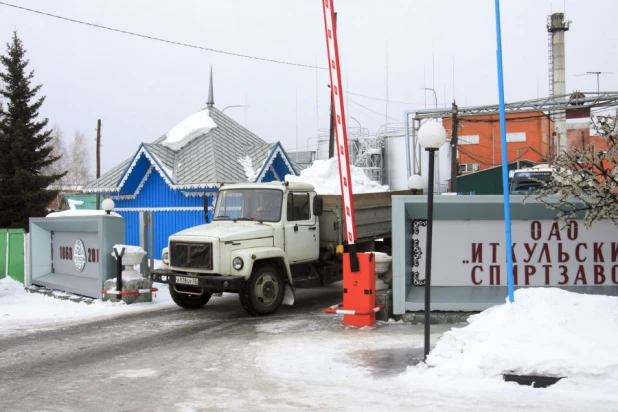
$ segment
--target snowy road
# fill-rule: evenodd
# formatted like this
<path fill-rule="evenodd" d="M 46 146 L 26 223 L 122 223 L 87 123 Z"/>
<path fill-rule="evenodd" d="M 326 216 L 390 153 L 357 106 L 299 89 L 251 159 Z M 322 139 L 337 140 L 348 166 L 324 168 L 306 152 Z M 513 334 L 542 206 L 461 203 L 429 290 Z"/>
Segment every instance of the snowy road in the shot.
<path fill-rule="evenodd" d="M 272 317 L 256 318 L 246 316 L 234 294 L 214 299 L 203 310 L 187 311 L 165 305 L 159 310 L 139 312 L 72 325 L 54 325 L 0 336 L 0 411 L 171 411 L 240 410 L 247 411 L 332 410 L 515 411 L 607 411 L 616 410 L 607 399 L 591 397 L 570 388 L 533 389 L 495 379 L 459 378 L 430 376 L 418 368 L 412 373 L 405 370 L 422 356 L 423 326 L 397 323 L 382 323 L 373 328 L 344 328 L 340 317 L 322 314 L 322 309 L 338 301 L 341 291 L 337 284 L 324 289 L 300 291 L 296 305 L 285 306 Z M 452 325 L 433 326 L 432 343 Z"/>

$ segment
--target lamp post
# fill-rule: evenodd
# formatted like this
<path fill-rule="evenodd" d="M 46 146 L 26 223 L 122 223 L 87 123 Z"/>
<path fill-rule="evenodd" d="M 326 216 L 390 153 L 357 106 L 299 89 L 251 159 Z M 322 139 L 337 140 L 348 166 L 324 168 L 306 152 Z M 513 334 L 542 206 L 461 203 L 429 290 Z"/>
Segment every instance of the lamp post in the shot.
<path fill-rule="evenodd" d="M 425 314 L 424 335 L 424 359 L 426 362 L 430 347 L 430 300 L 431 278 L 432 242 L 433 216 L 433 193 L 434 173 L 435 153 L 444 143 L 446 139 L 446 132 L 443 126 L 438 123 L 431 122 L 423 124 L 419 130 L 418 135 L 418 142 L 428 152 L 429 158 L 428 169 L 428 192 L 427 215 L 426 255 L 425 264 L 425 295 L 424 310 Z"/>
<path fill-rule="evenodd" d="M 431 90 L 433 92 L 435 101 L 435 108 L 439 107 L 438 106 L 437 94 L 436 93 L 434 89 L 432 88 L 431 88 L 426 87 L 422 89 L 427 90 Z"/>

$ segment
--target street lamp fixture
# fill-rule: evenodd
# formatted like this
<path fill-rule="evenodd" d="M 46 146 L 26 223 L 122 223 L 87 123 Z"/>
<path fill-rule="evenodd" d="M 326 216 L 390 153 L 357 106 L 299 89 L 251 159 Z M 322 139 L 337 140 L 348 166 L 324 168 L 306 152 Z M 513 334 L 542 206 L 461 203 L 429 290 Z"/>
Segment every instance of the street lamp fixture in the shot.
<path fill-rule="evenodd" d="M 430 306 L 432 243 L 433 215 L 433 192 L 435 160 L 435 152 L 443 145 L 446 140 L 446 131 L 440 123 L 430 122 L 422 125 L 418 133 L 418 143 L 427 151 L 429 156 L 428 171 L 428 185 L 427 222 L 425 272 L 425 294 L 424 311 L 425 315 L 424 326 L 424 360 L 426 361 L 430 348 Z"/>
<path fill-rule="evenodd" d="M 110 212 L 114 209 L 115 205 L 112 199 L 108 198 L 107 198 L 103 200 L 102 204 L 103 210 L 107 213 L 105 214 L 110 215 Z"/>
<path fill-rule="evenodd" d="M 422 193 L 423 185 L 423 180 L 421 176 L 416 174 L 412 175 L 408 178 L 408 187 L 410 191 L 411 191 L 413 195 L 421 194 Z"/>

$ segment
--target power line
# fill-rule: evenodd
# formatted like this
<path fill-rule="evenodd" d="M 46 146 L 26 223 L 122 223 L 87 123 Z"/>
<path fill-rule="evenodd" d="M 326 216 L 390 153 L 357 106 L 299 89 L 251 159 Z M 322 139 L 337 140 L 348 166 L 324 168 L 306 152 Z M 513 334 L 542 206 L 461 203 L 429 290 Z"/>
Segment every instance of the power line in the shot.
<path fill-rule="evenodd" d="M 355 105 L 359 106 L 373 113 L 382 116 L 386 116 L 382 113 L 380 113 L 365 106 L 351 99 L 348 99 L 349 101 Z M 394 120 L 398 121 L 401 119 L 398 119 L 388 116 L 388 118 Z"/>
<path fill-rule="evenodd" d="M 310 65 L 260 57 L 231 52 L 175 41 L 165 39 L 158 37 L 141 34 L 98 24 L 83 21 L 32 9 L 0 1 L 1 5 L 62 20 L 110 31 L 174 45 L 201 50 L 238 57 L 292 66 L 314 69 L 327 70 L 327 68 L 315 65 Z M 388 100 L 382 99 L 348 91 L 347 93 L 357 96 L 374 100 L 383 101 L 387 101 L 391 103 L 412 105 L 421 106 L 421 104 L 407 102 Z"/>
<path fill-rule="evenodd" d="M 365 113 L 359 108 L 355 108 L 355 110 L 357 110 L 359 114 L 363 115 L 364 117 L 373 121 L 380 125 L 382 124 L 382 121 L 378 120 L 377 120 L 371 116 Z"/>
<path fill-rule="evenodd" d="M 392 103 L 402 104 L 411 105 L 421 106 L 424 104 L 417 103 L 413 103 L 400 101 L 396 101 L 378 98 L 365 95 L 357 93 L 346 91 L 344 89 L 344 93 L 349 93 L 349 94 L 357 96 L 374 100 Z"/>
<path fill-rule="evenodd" d="M 199 46 L 165 39 L 114 28 L 97 24 L 82 21 L 53 14 L 11 4 L 0 1 L 0 5 L 6 6 L 30 12 L 67 21 L 115 32 L 143 38 L 156 41 L 185 47 L 202 50 L 238 57 L 274 63 L 314 69 L 321 69 L 325 70 L 328 68 L 272 59 L 235 53 L 201 46 Z"/>

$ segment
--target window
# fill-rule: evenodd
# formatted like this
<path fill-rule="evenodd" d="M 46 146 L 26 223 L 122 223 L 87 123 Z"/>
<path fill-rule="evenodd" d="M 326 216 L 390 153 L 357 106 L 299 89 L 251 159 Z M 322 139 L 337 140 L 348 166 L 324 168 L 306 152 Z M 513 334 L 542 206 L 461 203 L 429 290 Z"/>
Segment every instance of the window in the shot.
<path fill-rule="evenodd" d="M 310 209 L 309 205 L 310 197 L 309 193 L 289 192 L 287 200 L 287 221 L 305 221 L 310 220 Z"/>
<path fill-rule="evenodd" d="M 283 199 L 283 193 L 281 190 L 269 189 L 222 189 L 218 195 L 214 213 L 213 220 L 228 220 L 232 219 L 249 220 L 276 222 L 281 219 L 281 207 Z"/>
<path fill-rule="evenodd" d="M 479 144 L 479 135 L 463 135 L 458 137 L 458 144 Z"/>
<path fill-rule="evenodd" d="M 459 167 L 459 172 L 462 173 L 467 173 L 479 171 L 480 167 L 481 166 L 477 163 L 474 163 L 470 164 L 460 164 Z"/>
<path fill-rule="evenodd" d="M 510 142 L 525 142 L 526 140 L 526 133 L 524 132 L 518 132 L 514 133 L 507 133 L 506 135 L 506 139 L 507 143 Z"/>
<path fill-rule="evenodd" d="M 548 142 L 547 135 L 548 134 L 544 133 L 542 135 L 542 142 L 545 144 L 549 143 Z"/>

